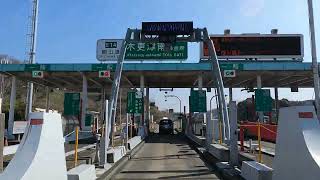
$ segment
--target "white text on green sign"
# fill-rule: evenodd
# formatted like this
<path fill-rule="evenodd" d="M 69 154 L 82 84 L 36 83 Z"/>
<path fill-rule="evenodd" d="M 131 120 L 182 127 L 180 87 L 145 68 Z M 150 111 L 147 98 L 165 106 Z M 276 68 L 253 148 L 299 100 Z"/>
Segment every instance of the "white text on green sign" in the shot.
<path fill-rule="evenodd" d="M 165 43 L 131 43 L 127 44 L 126 51 L 125 59 L 128 60 L 163 60 L 167 59 L 172 60 L 183 60 L 187 59 L 188 55 L 187 47 L 188 49 L 188 47 L 186 42 L 177 42 L 167 46 L 166 47 Z"/>

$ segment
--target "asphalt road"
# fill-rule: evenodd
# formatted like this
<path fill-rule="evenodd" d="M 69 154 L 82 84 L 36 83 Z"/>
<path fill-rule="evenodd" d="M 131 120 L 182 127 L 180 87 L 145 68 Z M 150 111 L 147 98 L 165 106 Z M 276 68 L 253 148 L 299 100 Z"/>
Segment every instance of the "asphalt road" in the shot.
<path fill-rule="evenodd" d="M 206 165 L 201 159 L 197 153 L 190 147 L 182 136 L 176 135 L 157 135 L 157 134 L 150 137 L 136 155 L 129 160 L 119 173 L 115 175 L 112 179 L 178 179 L 182 178 L 195 179 L 220 179 L 214 174 L 214 170 Z"/>

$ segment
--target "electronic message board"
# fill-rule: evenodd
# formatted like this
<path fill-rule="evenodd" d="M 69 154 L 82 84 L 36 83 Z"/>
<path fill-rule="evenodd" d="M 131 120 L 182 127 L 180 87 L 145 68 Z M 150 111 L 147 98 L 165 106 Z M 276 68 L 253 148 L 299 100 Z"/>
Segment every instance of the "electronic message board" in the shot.
<path fill-rule="evenodd" d="M 259 59 L 288 58 L 303 59 L 303 35 L 290 35 L 280 34 L 278 35 L 213 35 L 209 37 L 213 41 L 216 51 L 216 53 L 219 59 L 236 59 L 255 58 Z M 209 53 L 207 44 L 203 43 L 201 46 L 201 59 L 208 59 Z"/>
<path fill-rule="evenodd" d="M 193 33 L 193 22 L 142 22 L 142 33 L 146 35 L 189 35 Z"/>

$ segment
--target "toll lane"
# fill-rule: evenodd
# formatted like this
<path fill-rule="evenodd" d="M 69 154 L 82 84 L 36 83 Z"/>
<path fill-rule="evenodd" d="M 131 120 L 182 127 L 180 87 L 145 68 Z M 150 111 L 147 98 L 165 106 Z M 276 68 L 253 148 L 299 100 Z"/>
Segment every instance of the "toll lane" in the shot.
<path fill-rule="evenodd" d="M 130 160 L 127 163 L 121 171 L 112 178 L 117 179 L 177 179 L 181 178 L 198 179 L 220 179 L 214 174 L 214 170 L 206 165 L 201 159 L 197 153 L 188 145 L 184 137 L 177 135 L 153 135 L 148 139 L 144 145 L 134 157 Z"/>

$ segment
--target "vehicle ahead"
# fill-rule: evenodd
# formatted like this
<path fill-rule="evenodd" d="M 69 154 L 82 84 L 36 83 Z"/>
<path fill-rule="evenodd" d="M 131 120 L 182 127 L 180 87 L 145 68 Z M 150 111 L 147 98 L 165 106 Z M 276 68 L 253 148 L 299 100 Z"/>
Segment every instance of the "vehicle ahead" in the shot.
<path fill-rule="evenodd" d="M 162 118 L 164 119 L 160 120 L 159 125 L 159 134 L 174 134 L 174 130 L 173 121 L 167 118 Z"/>

